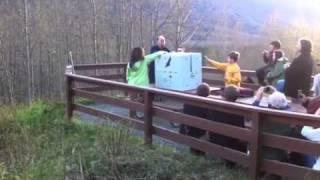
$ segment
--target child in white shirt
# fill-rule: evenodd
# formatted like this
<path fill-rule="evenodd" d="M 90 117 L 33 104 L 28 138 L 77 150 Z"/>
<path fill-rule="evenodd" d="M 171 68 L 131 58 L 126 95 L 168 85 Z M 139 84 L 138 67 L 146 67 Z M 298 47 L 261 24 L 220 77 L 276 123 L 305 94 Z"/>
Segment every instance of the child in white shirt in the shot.
<path fill-rule="evenodd" d="M 315 128 L 308 126 L 304 126 L 301 132 L 301 133 L 303 136 L 312 141 L 314 141 L 320 143 L 320 128 Z M 313 169 L 315 170 L 319 170 L 320 172 L 320 157 L 319 155 L 316 159 L 316 163 L 313 165 Z M 316 113 L 316 115 L 320 115 L 320 108 Z"/>

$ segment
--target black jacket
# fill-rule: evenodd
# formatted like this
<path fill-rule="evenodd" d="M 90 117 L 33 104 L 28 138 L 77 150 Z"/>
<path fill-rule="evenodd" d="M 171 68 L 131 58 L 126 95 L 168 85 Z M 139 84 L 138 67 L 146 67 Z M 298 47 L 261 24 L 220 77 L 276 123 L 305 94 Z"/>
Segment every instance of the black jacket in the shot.
<path fill-rule="evenodd" d="M 191 105 L 185 104 L 183 109 L 183 113 L 189 115 L 202 118 L 205 119 L 207 119 L 208 110 L 204 108 L 199 107 Z M 199 138 L 205 134 L 206 132 L 206 131 L 201 129 L 190 126 L 185 125 L 181 124 L 179 132 L 182 134 L 185 134 L 194 137 Z"/>
<path fill-rule="evenodd" d="M 235 126 L 244 128 L 244 117 L 242 116 L 212 110 L 210 110 L 208 114 L 208 119 L 217 122 L 221 123 Z M 236 150 L 243 152 L 246 152 L 246 144 L 240 141 L 240 140 L 225 136 L 215 133 L 209 133 L 209 138 L 212 143 L 219 145 Z"/>
<path fill-rule="evenodd" d="M 303 93 L 308 96 L 310 92 L 312 80 L 312 74 L 314 63 L 313 57 L 309 54 L 301 54 L 301 55 L 294 59 L 290 67 L 286 70 L 285 75 L 285 94 L 290 97 L 297 98 L 298 94 L 298 90 L 302 90 Z"/>
<path fill-rule="evenodd" d="M 153 62 L 149 65 L 148 69 L 149 67 L 148 71 L 149 69 L 149 78 L 150 84 L 154 84 L 155 82 L 155 63 Z M 157 45 L 155 46 L 153 46 L 150 51 L 151 54 L 159 51 L 164 51 L 169 52 L 171 51 L 167 48 L 166 47 L 162 48 L 161 48 Z"/>

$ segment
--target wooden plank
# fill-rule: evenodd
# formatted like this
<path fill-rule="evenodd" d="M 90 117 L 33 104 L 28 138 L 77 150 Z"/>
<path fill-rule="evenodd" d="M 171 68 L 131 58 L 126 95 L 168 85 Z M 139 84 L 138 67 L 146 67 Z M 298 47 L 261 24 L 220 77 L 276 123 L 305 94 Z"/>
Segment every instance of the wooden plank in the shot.
<path fill-rule="evenodd" d="M 105 104 L 112 105 L 129 109 L 138 111 L 143 112 L 144 108 L 144 105 L 140 103 L 122 99 L 118 99 L 101 95 L 91 92 L 84 91 L 77 89 L 73 89 L 74 96 L 76 96 L 88 99 L 93 100 L 96 102 L 102 103 Z"/>
<path fill-rule="evenodd" d="M 225 84 L 225 82 L 221 80 L 207 79 L 203 79 L 203 83 L 204 82 L 210 85 L 219 86 L 224 86 Z"/>
<path fill-rule="evenodd" d="M 315 171 L 311 169 L 294 165 L 277 161 L 273 160 L 263 160 L 261 164 L 261 171 L 267 172 L 273 174 L 280 175 L 278 176 L 293 178 L 297 179 L 316 180 L 320 179 L 320 171 Z"/>
<path fill-rule="evenodd" d="M 227 160 L 229 160 L 236 163 L 246 167 L 249 165 L 249 159 L 247 155 L 238 151 L 234 150 L 218 145 L 211 143 L 210 142 L 198 139 L 192 137 L 179 134 L 176 133 L 167 129 L 156 126 L 154 126 L 154 130 L 156 135 L 165 139 L 192 147 L 193 148 L 209 153 Z"/>
<path fill-rule="evenodd" d="M 319 143 L 294 138 L 281 136 L 268 133 L 263 133 L 263 145 L 266 146 L 284 150 L 292 152 L 297 152 L 311 155 L 318 156 L 320 151 L 320 147 Z"/>
<path fill-rule="evenodd" d="M 127 66 L 127 63 L 108 63 L 104 64 L 79 64 L 74 66 L 74 69 L 80 71 L 86 70 L 90 70 L 107 69 L 112 69 L 123 68 Z"/>
<path fill-rule="evenodd" d="M 262 128 L 263 124 L 261 120 L 261 114 L 260 114 L 256 112 L 252 113 L 250 118 L 252 122 L 252 132 L 251 136 L 252 140 L 250 146 L 250 165 L 249 169 L 250 173 L 249 172 L 251 180 L 255 180 L 258 178 L 260 169 L 261 148 L 261 138 Z"/>
<path fill-rule="evenodd" d="M 218 134 L 223 135 L 248 142 L 251 140 L 250 134 L 250 130 L 247 129 L 221 123 L 220 123 L 197 117 L 188 115 L 181 113 L 163 109 L 162 108 L 154 107 L 153 110 L 155 116 L 162 118 L 171 122 L 184 124 Z"/>
<path fill-rule="evenodd" d="M 73 108 L 72 104 L 74 103 L 74 96 L 72 92 L 72 88 L 73 84 L 72 78 L 71 78 L 67 76 L 66 77 L 65 83 L 66 87 L 66 112 L 67 120 L 71 121 L 72 116 L 73 112 Z"/>
<path fill-rule="evenodd" d="M 113 81 L 111 80 L 107 80 L 90 77 L 81 75 L 71 74 L 66 75 L 70 77 L 73 79 L 73 80 L 79 83 L 83 83 L 91 85 L 101 86 L 105 86 L 111 88 L 121 90 L 128 92 L 138 93 L 142 93 L 146 88 L 142 87 L 128 85 L 127 83 Z"/>
<path fill-rule="evenodd" d="M 203 79 L 203 82 L 210 84 L 208 85 L 220 86 L 224 86 L 225 84 L 225 82 L 221 80 L 209 79 Z M 260 87 L 259 85 L 255 84 L 241 83 L 241 87 L 248 88 L 255 90 L 259 89 Z"/>
<path fill-rule="evenodd" d="M 145 91 L 144 94 L 144 103 L 145 101 L 144 108 L 144 122 L 145 126 L 144 131 L 144 136 L 145 144 L 148 146 L 152 146 L 152 142 L 153 128 L 153 120 L 152 122 L 153 114 L 153 107 L 152 109 L 154 96 L 153 94 L 148 92 L 149 91 Z"/>
<path fill-rule="evenodd" d="M 85 87 L 77 88 L 76 89 L 84 91 L 95 92 L 104 91 L 113 90 L 112 88 L 104 86 L 93 86 L 89 87 Z"/>
<path fill-rule="evenodd" d="M 92 77 L 100 79 L 112 80 L 116 80 L 123 79 L 123 74 L 112 74 L 110 75 L 104 75 L 92 76 Z"/>
<path fill-rule="evenodd" d="M 124 124 L 139 130 L 143 130 L 144 128 L 144 122 L 131 118 L 122 116 L 112 113 L 100 110 L 86 106 L 82 105 L 74 104 L 74 110 L 77 111 L 81 112 L 94 116 L 109 120 L 115 122 L 123 123 Z"/>
<path fill-rule="evenodd" d="M 201 68 L 203 69 L 203 73 L 207 73 L 218 74 L 224 74 L 224 72 L 219 70 L 215 68 L 204 66 L 206 67 Z M 256 72 L 251 70 L 241 70 L 241 75 L 243 76 L 256 77 Z"/>
<path fill-rule="evenodd" d="M 287 124 L 298 126 L 311 126 L 316 128 L 320 128 L 320 117 L 312 115 L 297 113 L 290 112 L 284 113 L 282 114 L 269 112 L 268 114 L 264 116 L 264 121 L 269 121 L 278 122 L 282 123 Z"/>

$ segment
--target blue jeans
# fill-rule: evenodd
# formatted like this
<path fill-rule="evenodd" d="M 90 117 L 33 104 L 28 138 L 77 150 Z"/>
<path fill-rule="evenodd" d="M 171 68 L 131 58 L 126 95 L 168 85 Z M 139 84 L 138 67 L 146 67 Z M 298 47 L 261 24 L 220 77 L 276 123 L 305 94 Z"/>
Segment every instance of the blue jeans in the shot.
<path fill-rule="evenodd" d="M 285 89 L 285 80 L 278 80 L 276 85 L 276 89 L 280 92 L 284 93 Z"/>
<path fill-rule="evenodd" d="M 312 168 L 316 162 L 316 160 L 317 160 L 315 156 L 306 155 L 305 158 L 306 163 L 307 167 Z"/>

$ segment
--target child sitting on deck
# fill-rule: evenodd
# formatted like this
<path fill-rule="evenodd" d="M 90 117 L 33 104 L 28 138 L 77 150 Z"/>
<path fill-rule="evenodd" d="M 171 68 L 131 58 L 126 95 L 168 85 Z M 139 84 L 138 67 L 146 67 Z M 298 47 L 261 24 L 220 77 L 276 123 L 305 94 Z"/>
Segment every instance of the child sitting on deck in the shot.
<path fill-rule="evenodd" d="M 131 54 L 130 62 L 129 63 L 127 67 L 127 81 L 129 85 L 144 86 L 149 86 L 148 65 L 151 63 L 162 55 L 166 53 L 167 52 L 161 51 L 148 55 L 145 56 L 145 52 L 143 48 L 139 47 L 136 48 L 134 48 Z"/>
<path fill-rule="evenodd" d="M 288 101 L 286 97 L 283 93 L 277 91 L 274 87 L 270 86 L 266 86 L 268 87 L 260 87 L 256 94 L 255 100 L 253 103 L 254 106 L 262 107 L 275 110 L 291 111 Z M 282 136 L 290 136 L 292 135 L 292 131 L 291 127 L 287 124 L 280 123 L 278 122 L 268 121 L 264 121 L 262 128 L 263 132 L 265 133 L 269 133 Z M 287 162 L 289 161 L 287 152 L 283 150 L 275 148 L 273 148 L 265 146 L 266 147 L 262 147 L 262 159 L 274 160 L 277 161 L 283 162 Z M 280 180 L 283 178 L 277 175 L 267 173 L 265 174 L 264 175 L 264 179 L 269 180 L 269 179 L 276 180 Z M 262 102 L 264 98 L 262 97 L 266 96 L 267 103 L 267 107 L 263 106 Z"/>
<path fill-rule="evenodd" d="M 207 117 L 208 110 L 207 109 L 191 105 L 185 104 L 183 108 L 183 113 L 187 114 L 188 115 L 199 117 L 204 119 L 208 118 Z M 206 131 L 201 129 L 181 124 L 180 127 L 179 131 L 182 135 L 183 134 L 196 138 L 199 138 L 205 135 L 206 133 Z M 204 83 L 200 85 L 199 85 L 197 89 L 197 95 L 203 97 L 208 97 L 210 93 L 210 88 L 208 84 Z M 190 148 L 190 152 L 196 155 L 205 155 L 205 153 L 196 149 L 192 148 Z"/>
<path fill-rule="evenodd" d="M 225 78 L 224 76 L 225 86 L 233 85 L 239 87 L 240 87 L 241 81 L 241 75 L 240 68 L 238 64 L 238 61 L 240 57 L 240 53 L 235 51 L 233 52 L 231 52 L 228 56 L 227 63 L 222 63 L 212 60 L 206 56 L 205 57 L 209 65 L 225 72 Z"/>
<path fill-rule="evenodd" d="M 272 85 L 276 87 L 278 83 L 279 80 L 284 80 L 286 66 L 287 67 L 289 66 L 289 62 L 287 58 L 284 56 L 284 52 L 279 50 L 276 51 L 274 51 L 272 56 L 273 56 L 272 58 L 274 62 L 273 66 L 270 70 L 266 77 L 267 83 L 267 84 Z"/>
<path fill-rule="evenodd" d="M 301 134 L 306 138 L 309 140 L 320 143 L 320 128 L 314 128 L 309 126 L 305 126 L 301 131 Z M 312 167 L 315 171 L 316 170 L 320 171 L 320 156 L 316 158 L 316 162 L 313 163 Z M 320 110 L 319 108 L 315 114 L 316 115 L 320 116 Z"/>

